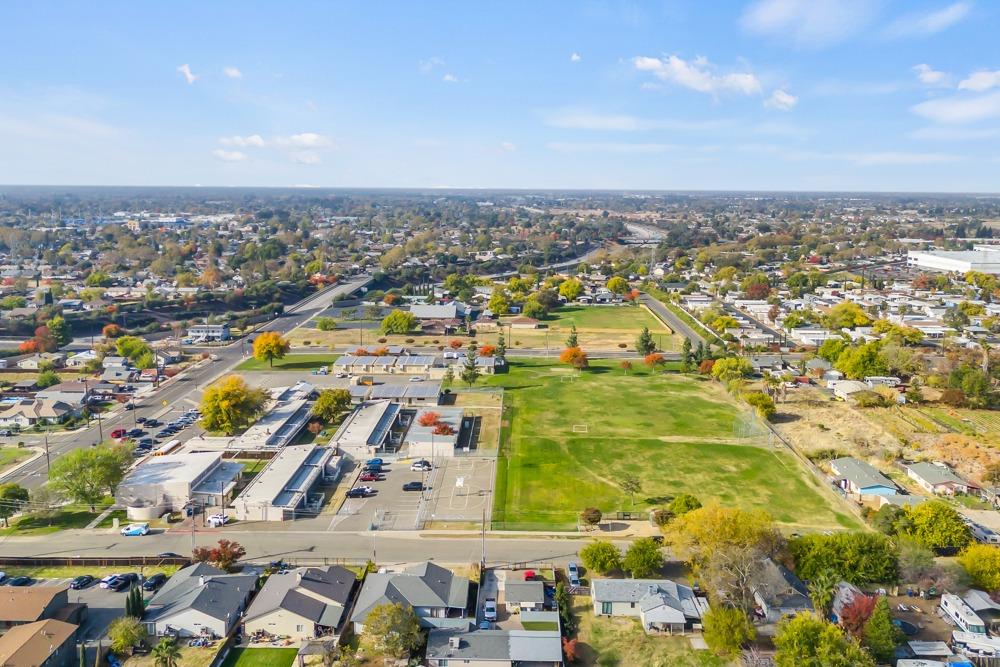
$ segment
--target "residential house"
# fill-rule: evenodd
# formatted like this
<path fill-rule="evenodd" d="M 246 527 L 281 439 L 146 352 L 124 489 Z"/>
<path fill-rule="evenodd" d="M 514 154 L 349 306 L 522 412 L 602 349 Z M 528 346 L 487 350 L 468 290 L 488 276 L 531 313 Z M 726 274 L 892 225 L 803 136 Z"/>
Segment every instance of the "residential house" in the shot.
<path fill-rule="evenodd" d="M 91 396 L 91 392 L 87 383 L 76 381 L 68 381 L 59 383 L 41 390 L 36 393 L 37 399 L 61 402 L 76 408 L 82 408 L 88 401 Z"/>
<path fill-rule="evenodd" d="M 0 631 L 17 626 L 42 620 L 75 615 L 65 611 L 68 606 L 72 613 L 79 605 L 68 605 L 68 586 L 32 586 L 26 587 L 0 586 Z"/>
<path fill-rule="evenodd" d="M 812 611 L 813 608 L 806 585 L 791 571 L 770 559 L 764 559 L 763 567 L 752 587 L 755 602 L 758 606 L 758 613 L 767 623 L 775 623 L 784 616 L 791 615 L 804 611 Z"/>
<path fill-rule="evenodd" d="M 503 584 L 503 599 L 507 610 L 516 613 L 523 611 L 543 611 L 545 600 L 544 583 L 540 581 L 508 581 Z"/>
<path fill-rule="evenodd" d="M 353 573 L 340 566 L 301 568 L 291 572 L 271 575 L 248 609 L 244 621 L 244 633 L 250 635 L 259 632 L 300 640 L 324 637 L 338 637 L 346 619 L 346 611 L 355 591 L 357 579 Z"/>
<path fill-rule="evenodd" d="M 70 355 L 66 360 L 66 366 L 69 368 L 81 368 L 94 361 L 97 359 L 97 353 L 93 350 L 86 350 Z"/>
<path fill-rule="evenodd" d="M 204 636 L 225 637 L 240 622 L 241 614 L 255 589 L 257 581 L 257 574 L 228 574 L 221 570 L 205 563 L 196 563 L 180 570 L 148 601 L 142 620 L 150 636 L 160 636 L 174 634 L 181 637 Z"/>
<path fill-rule="evenodd" d="M 205 341 L 226 341 L 231 339 L 231 333 L 229 324 L 224 323 L 222 324 L 201 324 L 190 326 L 186 334 L 190 338 Z"/>
<path fill-rule="evenodd" d="M 593 579 L 590 584 L 595 614 L 601 616 L 625 616 L 639 618 L 645 631 L 667 632 L 671 634 L 681 634 L 693 630 L 709 607 L 707 599 L 696 595 L 691 587 L 669 580 L 635 579 L 624 580 L 612 579 Z"/>
<path fill-rule="evenodd" d="M 56 368 L 62 367 L 65 363 L 66 355 L 62 353 L 54 352 L 45 352 L 33 354 L 17 362 L 17 367 L 26 370 L 39 370 L 44 365 L 49 363 Z"/>
<path fill-rule="evenodd" d="M 80 662 L 76 647 L 77 625 L 54 619 L 47 619 L 24 624 L 10 629 L 0 637 L 0 665 L 7 667 L 72 667 Z"/>
<path fill-rule="evenodd" d="M 410 311 L 421 323 L 428 320 L 462 320 L 470 312 L 467 306 L 463 303 L 457 301 L 453 301 L 445 304 L 415 304 L 411 306 Z"/>
<path fill-rule="evenodd" d="M 560 667 L 564 663 L 559 629 L 547 631 L 527 630 L 472 630 L 467 627 L 460 630 L 434 629 L 429 632 L 426 651 L 426 664 L 432 667 L 449 667 L 459 665 L 473 667 Z"/>
<path fill-rule="evenodd" d="M 830 466 L 835 476 L 835 481 L 838 486 L 848 492 L 864 496 L 868 495 L 887 496 L 896 495 L 898 491 L 897 486 L 888 478 L 868 463 L 851 457 L 841 457 L 831 461 Z"/>
<path fill-rule="evenodd" d="M 100 379 L 103 382 L 118 384 L 124 384 L 132 381 L 137 377 L 137 372 L 133 369 L 125 367 L 107 367 L 103 372 Z"/>
<path fill-rule="evenodd" d="M 399 603 L 412 607 L 419 619 L 422 627 L 438 627 L 458 629 L 467 627 L 470 621 L 467 612 L 469 601 L 470 581 L 434 563 L 425 562 L 398 572 L 378 572 L 367 576 L 358 597 L 351 619 L 356 633 L 364 633 L 364 623 L 372 609 L 381 604 Z"/>
<path fill-rule="evenodd" d="M 102 368 L 107 369 L 127 368 L 131 365 L 128 358 L 120 356 L 105 356 L 102 361 Z"/>
<path fill-rule="evenodd" d="M 939 495 L 969 494 L 981 490 L 976 484 L 967 481 L 960 477 L 949 467 L 942 463 L 918 462 L 906 466 L 907 475 L 926 491 Z"/>
<path fill-rule="evenodd" d="M 71 418 L 82 414 L 82 407 L 70 405 L 61 401 L 36 399 L 27 398 L 0 410 L 0 426 L 11 427 L 26 429 L 40 423 L 47 424 L 54 424 L 61 423 Z"/>

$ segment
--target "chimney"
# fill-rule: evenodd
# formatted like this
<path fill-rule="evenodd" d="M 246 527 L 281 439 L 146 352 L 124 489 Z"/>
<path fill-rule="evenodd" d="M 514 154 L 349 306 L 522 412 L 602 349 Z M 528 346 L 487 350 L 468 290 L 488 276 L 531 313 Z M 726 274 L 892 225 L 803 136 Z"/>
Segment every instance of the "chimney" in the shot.
<path fill-rule="evenodd" d="M 650 584 L 648 587 L 648 592 L 650 595 L 654 595 L 658 594 L 659 590 L 658 586 L 654 584 Z"/>
<path fill-rule="evenodd" d="M 459 649 L 461 645 L 461 638 L 457 636 L 451 636 L 448 641 L 450 649 Z"/>
<path fill-rule="evenodd" d="M 200 574 L 199 579 L 199 586 L 203 586 L 206 584 L 206 580 L 204 576 Z"/>

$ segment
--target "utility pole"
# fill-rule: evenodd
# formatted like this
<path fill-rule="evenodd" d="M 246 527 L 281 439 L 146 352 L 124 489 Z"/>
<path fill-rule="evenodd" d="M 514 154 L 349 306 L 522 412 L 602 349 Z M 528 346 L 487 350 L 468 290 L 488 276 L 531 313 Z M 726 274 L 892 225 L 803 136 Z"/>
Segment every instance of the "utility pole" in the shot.
<path fill-rule="evenodd" d="M 482 555 L 481 566 L 484 570 L 486 566 L 486 512 L 484 507 L 482 511 Z"/>
<path fill-rule="evenodd" d="M 46 461 L 46 466 L 47 476 L 50 471 L 50 456 L 47 431 L 44 431 L 44 441 Z"/>

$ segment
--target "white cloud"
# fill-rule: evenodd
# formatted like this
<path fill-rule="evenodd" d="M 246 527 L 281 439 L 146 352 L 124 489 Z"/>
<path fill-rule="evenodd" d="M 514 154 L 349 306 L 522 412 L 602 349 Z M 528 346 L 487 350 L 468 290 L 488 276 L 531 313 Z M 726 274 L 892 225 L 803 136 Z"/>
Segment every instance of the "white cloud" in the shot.
<path fill-rule="evenodd" d="M 279 138 L 274 141 L 280 145 L 287 145 L 299 148 L 323 148 L 332 146 L 332 141 L 327 137 L 317 133 L 308 132 L 292 135 L 286 138 Z"/>
<path fill-rule="evenodd" d="M 504 141 L 500 143 L 500 149 L 505 152 L 512 152 L 516 150 L 516 145 L 513 143 L 508 141 Z"/>
<path fill-rule="evenodd" d="M 568 129 L 603 131 L 638 131 L 662 129 L 686 131 L 693 130 L 709 130 L 732 124 L 728 119 L 691 121 L 671 119 L 647 119 L 625 114 L 600 114 L 585 109 L 565 108 L 545 114 L 544 121 L 547 126 Z"/>
<path fill-rule="evenodd" d="M 866 0 L 757 0 L 748 7 L 742 18 L 742 24 L 745 29 L 755 33 L 788 39 L 801 46 L 820 47 L 840 42 L 865 27 L 871 20 L 876 3 Z"/>
<path fill-rule="evenodd" d="M 245 161 L 249 158 L 246 154 L 240 151 L 231 151 L 223 149 L 216 149 L 211 152 L 217 159 L 227 162 L 238 162 Z"/>
<path fill-rule="evenodd" d="M 581 57 L 579 53 L 573 52 L 570 56 L 570 61 L 575 63 L 581 61 Z"/>
<path fill-rule="evenodd" d="M 234 79 L 239 79 L 243 77 L 241 70 L 234 66 L 228 66 L 223 68 L 223 73 L 226 77 Z"/>
<path fill-rule="evenodd" d="M 940 141 L 966 141 L 987 139 L 1000 136 L 1000 129 L 978 129 L 954 127 L 929 126 L 915 130 L 908 135 L 912 138 L 921 140 Z"/>
<path fill-rule="evenodd" d="M 1000 117 L 1000 91 L 975 97 L 954 96 L 929 100 L 916 105 L 910 109 L 915 113 L 936 122 L 948 124 L 955 123 L 967 123 L 991 118 Z"/>
<path fill-rule="evenodd" d="M 445 61 L 438 57 L 432 57 L 425 60 L 420 61 L 419 66 L 420 72 L 425 75 L 431 73 L 435 68 L 445 66 Z"/>
<path fill-rule="evenodd" d="M 876 152 L 853 155 L 849 157 L 856 163 L 861 166 L 904 165 L 921 165 L 947 163 L 957 161 L 961 158 L 955 155 L 938 153 L 887 152 Z"/>
<path fill-rule="evenodd" d="M 959 83 L 958 88 L 962 90 L 968 90 L 978 92 L 986 91 L 994 87 L 1000 86 L 1000 70 L 992 71 L 986 69 L 975 72 Z"/>
<path fill-rule="evenodd" d="M 927 85 L 936 86 L 948 85 L 947 76 L 944 72 L 935 70 L 927 64 L 918 64 L 912 68 L 921 82 Z"/>
<path fill-rule="evenodd" d="M 564 153 L 598 152 L 613 153 L 662 153 L 676 149 L 676 145 L 659 143 L 635 143 L 613 142 L 550 142 L 546 146 L 552 150 Z"/>
<path fill-rule="evenodd" d="M 294 152 L 289 155 L 289 157 L 294 163 L 309 165 L 313 165 L 321 163 L 321 158 L 316 152 L 302 151 L 300 152 Z"/>
<path fill-rule="evenodd" d="M 177 67 L 177 71 L 181 73 L 187 84 L 193 84 L 197 80 L 198 76 L 193 73 L 189 65 L 185 63 Z"/>
<path fill-rule="evenodd" d="M 797 104 L 798 100 L 797 96 L 792 95 L 781 89 L 776 89 L 769 98 L 764 101 L 764 106 L 768 108 L 784 111 L 789 111 Z"/>
<path fill-rule="evenodd" d="M 450 73 L 447 73 L 442 76 L 442 81 L 450 83 L 456 83 L 460 80 L 456 76 Z"/>
<path fill-rule="evenodd" d="M 218 140 L 220 144 L 233 147 L 250 147 L 261 148 L 265 146 L 266 142 L 259 134 L 254 134 L 247 136 L 242 136 L 236 135 L 228 137 L 223 137 Z"/>
<path fill-rule="evenodd" d="M 935 34 L 944 30 L 964 19 L 969 13 L 971 6 L 970 2 L 960 1 L 949 5 L 937 11 L 909 14 L 898 19 L 889 26 L 886 32 L 891 37 L 923 36 Z"/>
<path fill-rule="evenodd" d="M 675 55 L 671 55 L 664 58 L 659 58 L 644 56 L 635 57 L 632 61 L 636 69 L 651 73 L 662 81 L 679 85 L 702 93 L 715 94 L 722 92 L 733 92 L 748 95 L 761 93 L 761 83 L 755 75 L 749 72 L 722 74 L 716 74 L 712 65 L 703 56 L 687 61 Z"/>

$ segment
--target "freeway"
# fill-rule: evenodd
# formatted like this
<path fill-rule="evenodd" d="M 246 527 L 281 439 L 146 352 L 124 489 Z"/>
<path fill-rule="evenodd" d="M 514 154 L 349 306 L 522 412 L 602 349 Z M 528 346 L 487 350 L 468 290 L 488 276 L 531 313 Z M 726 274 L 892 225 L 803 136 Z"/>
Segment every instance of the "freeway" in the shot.
<path fill-rule="evenodd" d="M 157 417 L 180 407 L 189 408 L 196 406 L 195 397 L 218 377 L 233 370 L 249 352 L 249 346 L 241 339 L 224 346 L 210 348 L 218 360 L 198 363 L 178 376 L 167 381 L 151 393 L 139 399 L 135 410 L 129 411 L 118 409 L 99 422 L 93 421 L 89 427 L 72 432 L 51 434 L 48 439 L 36 434 L 22 434 L 16 438 L 27 446 L 43 449 L 47 444 L 49 461 L 77 448 L 96 444 L 118 427 L 132 428 L 137 417 Z M 370 276 L 359 276 L 349 282 L 328 287 L 288 307 L 283 315 L 259 327 L 256 332 L 274 331 L 286 334 L 329 306 L 338 296 L 350 294 L 372 282 Z M 0 483 L 15 482 L 29 488 L 40 486 L 47 480 L 47 456 L 41 456 L 24 466 L 15 469 L 0 478 Z"/>

